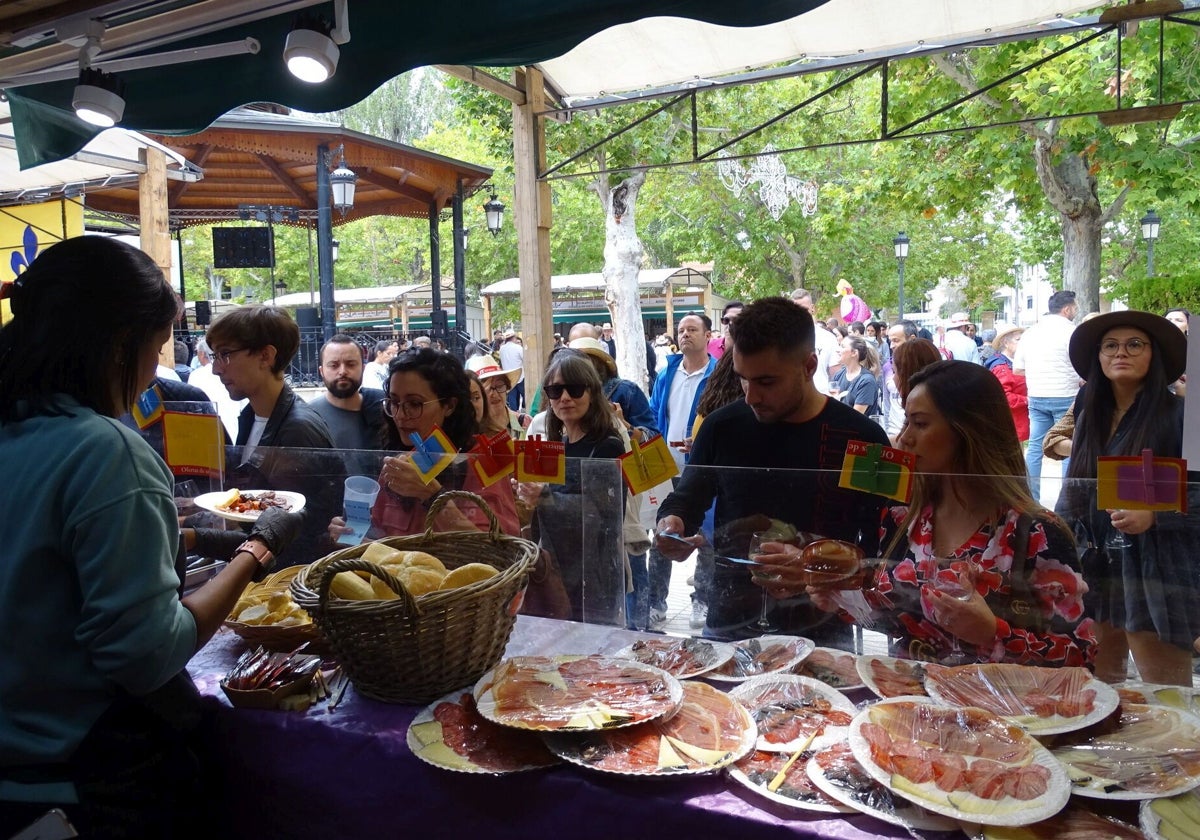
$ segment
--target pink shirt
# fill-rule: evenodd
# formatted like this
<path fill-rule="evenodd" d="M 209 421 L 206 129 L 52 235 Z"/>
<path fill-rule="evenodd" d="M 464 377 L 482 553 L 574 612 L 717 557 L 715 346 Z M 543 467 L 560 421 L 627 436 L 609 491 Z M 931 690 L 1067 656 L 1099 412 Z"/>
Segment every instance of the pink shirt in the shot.
<path fill-rule="evenodd" d="M 719 336 L 712 339 L 708 342 L 707 349 L 709 355 L 718 360 L 723 356 L 725 349 L 725 340 L 723 336 Z"/>

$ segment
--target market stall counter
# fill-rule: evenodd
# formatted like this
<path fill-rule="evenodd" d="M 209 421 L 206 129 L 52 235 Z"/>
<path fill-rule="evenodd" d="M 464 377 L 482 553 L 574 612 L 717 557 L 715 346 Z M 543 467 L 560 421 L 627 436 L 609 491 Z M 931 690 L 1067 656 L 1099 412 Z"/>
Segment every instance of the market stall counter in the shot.
<path fill-rule="evenodd" d="M 847 838 L 908 837 L 905 831 L 865 816 L 817 813 L 793 810 L 740 790 L 725 774 L 664 778 L 624 778 L 567 765 L 500 776 L 457 773 L 435 768 L 415 757 L 406 744 L 406 732 L 420 707 L 386 704 L 359 696 L 352 686 L 332 713 L 321 702 L 302 712 L 266 711 L 231 707 L 219 685 L 247 644 L 231 633 L 222 632 L 193 659 L 188 669 L 213 709 L 213 748 L 222 771 L 214 795 L 232 837 L 377 838 L 390 836 L 528 838 L 568 835 L 574 839 L 648 836 L 652 833 L 738 838 Z M 614 652 L 641 638 L 658 638 L 616 628 L 519 616 L 505 655 Z"/>

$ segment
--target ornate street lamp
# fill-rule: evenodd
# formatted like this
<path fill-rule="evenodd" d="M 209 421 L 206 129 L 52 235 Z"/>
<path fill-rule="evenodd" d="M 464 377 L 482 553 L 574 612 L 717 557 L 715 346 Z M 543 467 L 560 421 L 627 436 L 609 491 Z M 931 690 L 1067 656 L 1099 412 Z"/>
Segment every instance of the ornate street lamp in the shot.
<path fill-rule="evenodd" d="M 505 205 L 499 201 L 494 187 L 491 187 L 491 196 L 489 201 L 484 204 L 484 209 L 486 217 L 486 225 L 488 230 L 495 236 L 499 233 L 502 227 L 504 215 Z"/>
<path fill-rule="evenodd" d="M 895 254 L 898 264 L 898 304 L 899 314 L 898 321 L 904 320 L 904 267 L 908 253 L 910 240 L 904 231 L 900 231 L 893 241 Z"/>
<path fill-rule="evenodd" d="M 1154 258 L 1154 245 L 1159 235 L 1161 223 L 1161 218 L 1151 208 L 1140 221 L 1142 238 L 1147 242 L 1147 277 L 1155 277 Z"/>

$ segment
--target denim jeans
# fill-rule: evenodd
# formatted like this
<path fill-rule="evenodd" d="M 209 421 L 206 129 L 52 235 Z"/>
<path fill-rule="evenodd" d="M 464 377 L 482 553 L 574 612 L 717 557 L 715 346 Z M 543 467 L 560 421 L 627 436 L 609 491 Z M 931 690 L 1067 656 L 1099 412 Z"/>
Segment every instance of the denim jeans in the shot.
<path fill-rule="evenodd" d="M 519 411 L 524 401 L 524 379 L 513 388 L 509 390 L 506 398 L 506 402 L 509 408 L 514 411 Z"/>
<path fill-rule="evenodd" d="M 647 553 L 628 555 L 632 576 L 633 591 L 626 594 L 626 606 L 627 628 L 634 630 L 646 630 L 649 625 L 649 579 L 647 565 Z"/>
<path fill-rule="evenodd" d="M 1030 426 L 1030 436 L 1025 454 L 1025 458 L 1029 475 L 1031 492 L 1035 499 L 1039 498 L 1041 473 L 1043 457 L 1043 443 L 1045 435 L 1054 424 L 1058 422 L 1073 405 L 1076 397 L 1047 398 L 1030 396 L 1028 403 Z"/>

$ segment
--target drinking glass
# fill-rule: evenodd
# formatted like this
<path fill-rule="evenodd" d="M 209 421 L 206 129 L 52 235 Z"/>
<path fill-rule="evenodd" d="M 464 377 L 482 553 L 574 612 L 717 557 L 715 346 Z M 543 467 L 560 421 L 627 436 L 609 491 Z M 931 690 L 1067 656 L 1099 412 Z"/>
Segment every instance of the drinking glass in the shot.
<path fill-rule="evenodd" d="M 1131 548 L 1132 544 L 1125 533 L 1121 531 L 1111 524 L 1110 519 L 1105 541 L 1105 547 L 1110 558 L 1116 557 L 1125 550 Z M 1114 510 L 1110 514 L 1119 512 Z"/>
<path fill-rule="evenodd" d="M 755 625 L 757 629 L 764 633 L 771 632 L 776 629 L 769 616 L 773 600 L 764 586 L 762 590 L 762 599 L 760 615 Z M 748 560 L 755 561 L 764 553 L 762 547 L 764 543 L 773 540 L 767 532 L 754 532 L 751 537 L 747 554 Z"/>
<path fill-rule="evenodd" d="M 972 584 L 964 586 L 958 575 L 953 577 L 947 576 L 935 576 L 930 585 L 936 590 L 957 600 L 965 602 L 970 600 L 975 591 L 972 573 L 971 578 Z M 941 659 L 941 664 L 950 666 L 967 664 L 975 661 L 974 658 L 962 651 L 958 637 L 948 629 L 943 628 L 951 640 L 951 650 L 949 654 Z"/>

